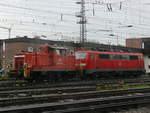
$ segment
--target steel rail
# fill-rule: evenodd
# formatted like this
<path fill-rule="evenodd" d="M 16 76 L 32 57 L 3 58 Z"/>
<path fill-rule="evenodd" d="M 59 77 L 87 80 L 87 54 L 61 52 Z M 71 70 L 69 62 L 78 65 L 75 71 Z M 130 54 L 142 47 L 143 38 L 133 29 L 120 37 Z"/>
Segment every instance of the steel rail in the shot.
<path fill-rule="evenodd" d="M 86 99 L 76 101 L 68 102 L 56 102 L 52 103 L 36 104 L 33 105 L 17 106 L 3 108 L 0 108 L 0 113 L 15 113 L 13 112 L 20 113 L 27 113 L 36 112 L 40 113 L 44 111 L 57 112 L 55 111 L 62 113 L 61 111 L 65 111 L 65 110 L 72 109 L 77 110 L 78 108 L 78 111 L 82 111 L 94 109 L 100 109 L 102 110 L 110 108 L 118 107 L 122 106 L 126 106 L 142 104 L 150 103 L 150 93 L 147 94 L 137 95 L 136 94 L 132 95 L 119 96 L 113 97 L 102 98 Z M 67 112 L 63 112 L 65 113 Z"/>

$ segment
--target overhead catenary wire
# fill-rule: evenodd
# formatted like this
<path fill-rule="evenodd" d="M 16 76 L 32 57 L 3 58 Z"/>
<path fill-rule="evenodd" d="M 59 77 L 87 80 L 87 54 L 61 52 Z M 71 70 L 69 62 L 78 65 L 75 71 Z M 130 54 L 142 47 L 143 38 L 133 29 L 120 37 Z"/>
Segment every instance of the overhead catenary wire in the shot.
<path fill-rule="evenodd" d="M 64 29 L 69 29 L 70 27 L 70 32 L 73 32 L 74 30 L 72 26 L 76 26 L 74 27 L 77 28 L 75 19 L 75 10 L 77 10 L 78 9 L 74 7 L 76 6 L 75 1 L 69 1 L 64 2 L 65 5 L 63 6 L 64 12 L 62 11 L 55 11 L 52 9 L 48 8 L 50 6 L 54 8 L 55 6 L 57 7 L 60 5 L 52 4 L 48 4 L 42 3 L 39 1 L 34 1 L 35 4 L 39 4 L 35 7 L 31 8 L 32 7 L 28 5 L 29 4 L 33 2 L 31 1 L 25 5 L 15 4 L 8 4 L 8 6 L 5 2 L 6 0 L 4 2 L 0 2 L 0 7 L 10 8 L 15 10 L 10 11 L 6 10 L 5 12 L 5 9 L 3 13 L 5 16 L 5 14 L 9 16 L 9 14 L 11 15 L 11 12 L 15 13 L 19 16 L 20 15 L 24 15 L 22 16 L 26 18 L 28 16 L 31 20 L 28 22 L 23 22 L 25 21 L 20 19 L 16 19 L 15 21 L 8 20 L 5 22 L 0 22 L 2 23 L 11 24 L 16 23 L 18 27 L 21 20 L 23 24 L 20 24 L 21 27 L 30 26 L 28 27 L 32 26 L 34 27 L 39 26 L 43 28 L 51 28 L 54 26 L 58 28 L 56 29 L 60 29 L 64 27 Z M 124 0 L 122 5 L 122 9 L 120 11 L 116 4 L 120 4 L 120 0 L 116 0 L 119 2 L 113 3 L 112 9 L 113 8 L 112 14 L 108 14 L 107 17 L 108 18 L 99 16 L 96 14 L 105 13 L 112 13 L 110 12 L 106 12 L 106 6 L 98 9 L 97 6 L 94 8 L 95 14 L 94 18 L 88 14 L 89 12 L 94 10 L 87 7 L 86 10 L 87 15 L 86 16 L 88 20 L 87 26 L 87 30 L 90 34 L 91 33 L 89 29 L 93 26 L 100 26 L 100 27 L 97 27 L 97 29 L 102 28 L 106 28 L 105 27 L 114 29 L 114 32 L 117 32 L 118 26 L 120 26 L 122 25 L 123 26 L 129 24 L 134 24 L 133 27 L 137 31 L 145 31 L 145 34 L 148 34 L 148 31 L 150 24 L 146 24 L 142 22 L 140 24 L 137 22 L 132 23 L 132 21 L 123 23 L 125 20 L 124 21 L 117 21 L 116 22 L 117 18 L 115 18 L 113 14 L 120 15 L 126 15 L 123 13 L 125 13 L 123 8 L 124 8 L 128 9 L 129 7 L 124 5 L 124 2 L 129 2 L 129 0 Z M 141 18 L 145 18 L 145 22 L 147 23 L 149 19 L 148 14 L 150 11 L 141 9 L 140 11 L 138 10 L 136 10 L 136 8 L 131 6 L 130 9 L 131 10 L 137 12 L 142 12 Z M 74 9 L 74 13 L 73 11 L 69 12 L 69 9 L 67 12 L 67 8 L 70 8 L 71 7 Z M 129 28 L 125 29 L 126 28 L 121 28 L 125 30 L 124 33 L 121 34 L 126 34 Z M 134 13 L 131 17 L 135 17 L 139 15 L 138 13 Z M 51 24 L 49 20 L 54 20 L 54 23 L 56 24 Z M 46 9 L 37 8 L 43 6 L 43 7 L 47 8 Z M 101 23 L 96 23 L 99 19 L 101 22 Z M 59 17 L 60 18 L 52 17 L 55 15 Z M 89 5 L 91 0 L 87 0 L 86 2 L 89 2 Z M 62 0 L 57 0 L 54 2 L 58 2 Z M 101 24 L 103 23 L 107 25 L 105 25 Z M 91 34 L 90 36 L 93 35 L 95 34 Z M 36 33 L 36 31 L 34 28 L 33 31 L 35 30 Z M 62 30 L 63 32 L 66 30 Z M 117 7 L 117 10 L 113 10 L 116 9 Z M 8 13 L 6 12 L 10 12 L 10 13 Z M 42 24 L 46 23 L 45 24 L 45 25 Z M 121 25 L 120 24 L 120 22 L 121 22 Z M 68 24 L 73 24 L 71 25 Z M 0 13 L 1 15 L 1 11 Z"/>

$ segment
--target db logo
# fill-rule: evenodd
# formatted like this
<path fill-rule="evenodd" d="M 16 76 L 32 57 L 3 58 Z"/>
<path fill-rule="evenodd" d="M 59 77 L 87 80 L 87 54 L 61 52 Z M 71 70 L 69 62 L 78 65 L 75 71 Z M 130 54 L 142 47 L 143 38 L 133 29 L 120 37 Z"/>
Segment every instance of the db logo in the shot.
<path fill-rule="evenodd" d="M 62 62 L 62 58 L 61 60 L 59 57 L 58 62 Z"/>
<path fill-rule="evenodd" d="M 63 64 L 62 61 L 61 57 L 60 59 L 59 57 L 57 64 Z"/>
<path fill-rule="evenodd" d="M 118 66 L 122 66 L 122 65 L 121 61 L 119 64 L 118 62 Z"/>

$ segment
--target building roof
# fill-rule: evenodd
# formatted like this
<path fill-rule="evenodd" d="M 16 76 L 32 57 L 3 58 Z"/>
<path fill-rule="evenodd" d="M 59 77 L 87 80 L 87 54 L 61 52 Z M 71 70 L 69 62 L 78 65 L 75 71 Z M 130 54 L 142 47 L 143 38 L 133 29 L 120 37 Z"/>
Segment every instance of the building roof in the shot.
<path fill-rule="evenodd" d="M 54 45 L 52 44 L 62 45 L 66 45 L 70 46 L 74 43 L 72 42 L 56 41 L 48 40 L 47 40 L 36 38 L 29 38 L 25 36 L 23 37 L 19 37 L 15 38 L 7 39 L 0 40 L 0 42 L 3 41 L 5 41 L 7 43 L 11 43 L 16 42 L 14 43 L 19 42 L 23 42 L 32 43 L 43 44 L 47 44 Z"/>
<path fill-rule="evenodd" d="M 125 40 L 139 40 L 146 41 L 150 41 L 150 37 L 145 37 L 141 38 L 129 38 Z"/>

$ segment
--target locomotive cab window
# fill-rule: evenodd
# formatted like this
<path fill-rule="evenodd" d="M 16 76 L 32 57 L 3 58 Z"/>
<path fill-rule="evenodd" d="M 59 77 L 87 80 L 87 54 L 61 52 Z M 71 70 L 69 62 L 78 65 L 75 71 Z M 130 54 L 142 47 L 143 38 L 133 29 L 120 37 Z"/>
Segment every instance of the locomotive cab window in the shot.
<path fill-rule="evenodd" d="M 48 53 L 51 53 L 55 50 L 53 48 L 48 47 Z"/>
<path fill-rule="evenodd" d="M 85 59 L 87 54 L 85 53 L 76 53 L 75 56 L 76 59 Z"/>
<path fill-rule="evenodd" d="M 139 57 L 135 55 L 131 55 L 129 56 L 130 60 L 137 60 L 138 58 Z"/>
<path fill-rule="evenodd" d="M 62 56 L 66 56 L 66 50 L 64 49 L 57 49 L 56 51 L 57 55 Z"/>
<path fill-rule="evenodd" d="M 99 58 L 102 59 L 110 59 L 110 55 L 108 54 L 99 54 Z"/>

